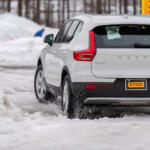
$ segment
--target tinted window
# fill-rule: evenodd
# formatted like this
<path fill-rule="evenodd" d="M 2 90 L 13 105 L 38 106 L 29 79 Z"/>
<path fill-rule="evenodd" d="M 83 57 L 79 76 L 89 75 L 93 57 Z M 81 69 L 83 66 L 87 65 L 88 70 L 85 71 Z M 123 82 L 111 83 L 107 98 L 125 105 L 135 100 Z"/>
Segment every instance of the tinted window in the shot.
<path fill-rule="evenodd" d="M 80 32 L 82 28 L 83 24 L 81 21 L 77 28 L 73 36 L 73 37 L 77 36 Z"/>
<path fill-rule="evenodd" d="M 55 38 L 54 42 L 56 42 L 56 44 L 59 40 L 62 34 L 64 29 L 64 24 L 63 26 L 59 31 Z"/>
<path fill-rule="evenodd" d="M 150 48 L 150 26 L 148 25 L 111 25 L 107 26 L 103 26 L 97 27 L 93 30 L 95 33 L 96 44 L 98 48 Z"/>
<path fill-rule="evenodd" d="M 69 30 L 68 31 L 68 32 L 64 40 L 62 41 L 65 42 L 70 42 L 73 38 L 74 33 L 79 23 L 79 21 L 75 20 L 72 24 Z"/>
<path fill-rule="evenodd" d="M 70 21 L 66 23 L 60 30 L 56 37 L 54 42 L 57 43 L 61 43 L 63 39 L 64 39 L 66 35 L 68 30 L 70 27 L 72 23 L 72 21 Z"/>

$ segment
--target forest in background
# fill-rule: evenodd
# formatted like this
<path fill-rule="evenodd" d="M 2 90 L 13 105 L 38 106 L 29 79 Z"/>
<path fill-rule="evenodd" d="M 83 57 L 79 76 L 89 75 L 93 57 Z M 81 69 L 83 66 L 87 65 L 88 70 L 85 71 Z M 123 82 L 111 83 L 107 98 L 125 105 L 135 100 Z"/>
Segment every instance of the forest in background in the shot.
<path fill-rule="evenodd" d="M 141 10 L 140 9 L 140 0 L 0 0 L 0 13 L 4 13 L 8 12 L 16 14 L 20 16 L 22 16 L 32 20 L 40 24 L 44 24 L 48 26 L 55 27 L 59 27 L 65 20 L 78 14 L 88 13 L 89 14 L 122 14 L 139 15 Z"/>

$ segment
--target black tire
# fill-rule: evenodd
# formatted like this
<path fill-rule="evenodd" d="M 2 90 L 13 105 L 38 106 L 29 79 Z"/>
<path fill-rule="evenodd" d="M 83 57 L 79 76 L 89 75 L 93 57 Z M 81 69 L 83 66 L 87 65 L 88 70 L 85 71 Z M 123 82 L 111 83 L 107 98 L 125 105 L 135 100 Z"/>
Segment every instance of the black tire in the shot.
<path fill-rule="evenodd" d="M 35 95 L 39 103 L 46 103 L 50 101 L 52 101 L 53 97 L 49 91 L 48 92 L 47 88 L 44 77 L 43 76 L 43 81 L 42 81 L 45 86 L 45 94 L 44 92 L 43 97 L 40 97 L 37 90 L 37 79 L 39 72 L 43 72 L 43 70 L 42 66 L 38 66 L 38 67 L 35 74 L 34 81 L 34 87 Z"/>
<path fill-rule="evenodd" d="M 83 110 L 84 110 L 83 107 L 84 109 L 83 104 L 83 100 L 84 98 L 77 97 L 74 95 L 73 94 L 71 88 L 71 81 L 68 75 L 67 74 L 64 78 L 62 86 L 62 109 L 64 113 L 67 117 L 71 119 L 76 118 L 82 119 L 86 117 L 85 116 Z M 67 107 L 65 106 L 64 97 L 64 89 L 66 83 L 68 86 L 68 96 L 69 98 Z"/>

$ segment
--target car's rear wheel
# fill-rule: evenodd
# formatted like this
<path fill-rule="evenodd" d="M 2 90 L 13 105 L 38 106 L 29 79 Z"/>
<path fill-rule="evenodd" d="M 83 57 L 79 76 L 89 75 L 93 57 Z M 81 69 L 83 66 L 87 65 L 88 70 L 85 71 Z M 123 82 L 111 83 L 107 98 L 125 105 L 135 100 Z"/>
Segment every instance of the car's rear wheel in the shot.
<path fill-rule="evenodd" d="M 70 85 L 68 76 L 66 76 L 63 81 L 62 90 L 62 106 L 63 114 L 67 116 L 68 117 L 70 117 L 71 113 L 71 102 L 72 94 L 70 90 Z"/>
<path fill-rule="evenodd" d="M 38 66 L 38 67 L 35 74 L 34 83 L 34 88 L 36 97 L 40 103 L 46 103 L 52 99 L 52 94 L 51 96 L 50 92 L 48 92 L 45 81 L 44 76 L 44 75 L 43 71 L 42 66 Z"/>
<path fill-rule="evenodd" d="M 71 87 L 71 82 L 69 76 L 65 76 L 64 81 L 63 79 L 62 92 L 62 108 L 64 115 L 65 115 L 69 118 L 80 118 L 80 119 L 84 118 L 83 107 L 82 99 L 72 94 Z"/>

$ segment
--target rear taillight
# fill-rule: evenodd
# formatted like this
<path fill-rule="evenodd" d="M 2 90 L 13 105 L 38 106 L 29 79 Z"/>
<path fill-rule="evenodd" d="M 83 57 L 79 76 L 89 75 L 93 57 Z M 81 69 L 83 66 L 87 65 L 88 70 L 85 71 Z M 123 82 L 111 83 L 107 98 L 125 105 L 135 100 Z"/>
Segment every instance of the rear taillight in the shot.
<path fill-rule="evenodd" d="M 89 40 L 89 48 L 87 50 L 83 51 L 77 51 L 73 53 L 74 55 L 74 59 L 80 61 L 92 61 L 96 54 L 96 49 L 95 36 L 93 31 L 90 31 Z"/>
<path fill-rule="evenodd" d="M 86 89 L 96 89 L 98 87 L 112 87 L 112 85 L 106 84 L 97 85 L 93 84 L 95 85 L 91 84 L 87 84 L 89 85 L 86 85 Z"/>

